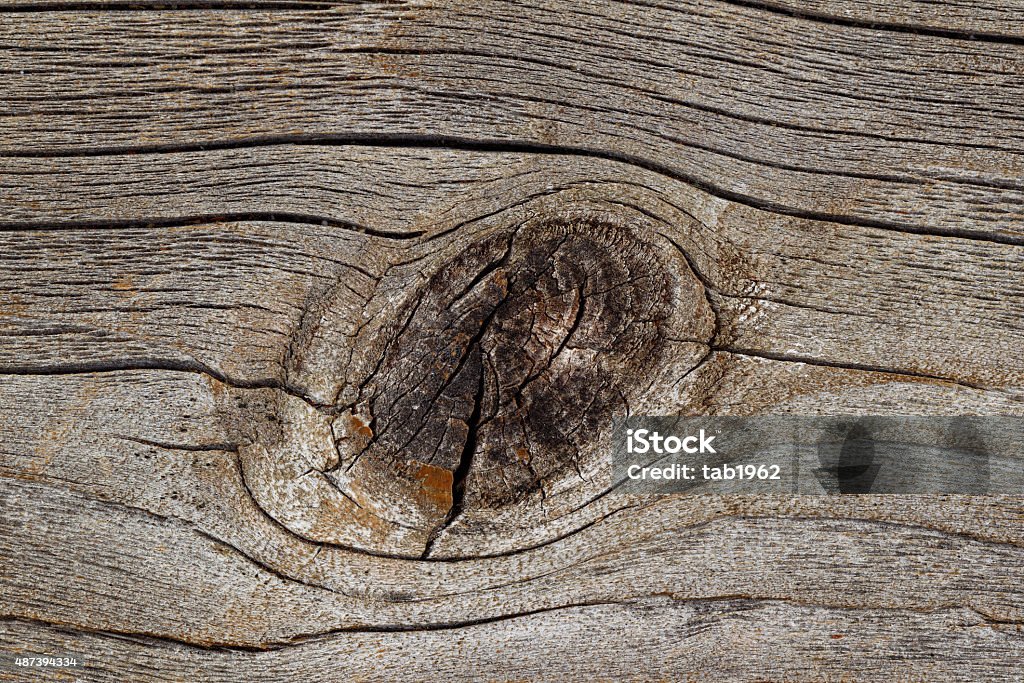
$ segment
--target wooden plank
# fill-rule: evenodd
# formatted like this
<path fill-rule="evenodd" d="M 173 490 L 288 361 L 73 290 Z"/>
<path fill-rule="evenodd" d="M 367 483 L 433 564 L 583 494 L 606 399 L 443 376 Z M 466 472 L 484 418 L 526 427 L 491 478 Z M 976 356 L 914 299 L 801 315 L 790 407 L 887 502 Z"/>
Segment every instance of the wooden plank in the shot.
<path fill-rule="evenodd" d="M 171 8 L 93 0 L 0 6 L 0 63 L 6 86 L 0 131 L 0 654 L 82 653 L 85 668 L 52 676 L 93 680 L 1019 680 L 1024 613 L 1024 507 L 1019 496 L 644 496 L 622 492 L 608 462 L 611 419 L 631 415 L 1024 415 L 1024 186 L 1020 130 L 1024 50 L 1015 3 L 811 1 L 545 4 L 191 2 Z M 0 681 L 31 677 L 1 660 Z"/>
<path fill-rule="evenodd" d="M 468 11 L 446 8 L 363 5 L 340 12 L 260 11 L 11 14 L 3 30 L 9 109 L 0 123 L 4 153 L 62 154 L 112 148 L 162 147 L 195 149 L 207 145 L 324 139 L 537 146 L 578 154 L 624 159 L 697 182 L 719 195 L 784 213 L 911 230 L 994 235 L 1020 240 L 1022 163 L 1016 111 L 1024 62 L 1018 45 L 969 42 L 816 23 L 729 4 L 686 3 L 675 9 L 600 3 L 586 10 L 511 7 L 494 2 Z"/>

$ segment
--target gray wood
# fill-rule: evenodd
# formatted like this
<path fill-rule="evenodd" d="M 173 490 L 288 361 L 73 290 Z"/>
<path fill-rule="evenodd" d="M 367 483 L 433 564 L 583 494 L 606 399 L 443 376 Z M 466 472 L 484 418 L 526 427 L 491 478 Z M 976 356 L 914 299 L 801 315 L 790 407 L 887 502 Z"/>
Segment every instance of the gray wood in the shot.
<path fill-rule="evenodd" d="M 767 20 L 773 20 L 773 15 L 796 16 L 806 21 L 854 26 L 879 30 L 896 31 L 991 42 L 1013 42 L 1023 37 L 1020 21 L 1024 9 L 1017 0 L 987 0 L 983 3 L 970 0 L 945 0 L 938 2 L 927 0 L 904 0 L 895 3 L 875 0 L 738 0 L 731 4 L 755 10 Z M 0 7 L 0 11 L 41 11 L 116 8 L 123 10 L 171 9 L 188 11 L 212 8 L 252 8 L 271 7 L 281 9 L 344 9 L 347 3 L 330 0 L 191 0 L 168 3 L 158 0 L 92 0 L 71 2 L 67 0 L 9 0 Z M 658 3 L 630 2 L 631 7 L 657 6 Z M 412 2 L 403 4 L 411 8 L 417 7 Z"/>
<path fill-rule="evenodd" d="M 607 458 L 611 419 L 629 414 L 1024 415 L 1024 251 L 1021 130 L 1024 60 L 1017 3 L 781 2 L 474 4 L 189 3 L 175 10 L 18 2 L 0 7 L 4 109 L 0 125 L 0 652 L 84 654 L 83 680 L 371 680 L 1018 681 L 1024 673 L 1024 507 L 1016 496 L 640 496 L 617 491 Z M 7 666 L 0 680 L 37 680 Z"/>
<path fill-rule="evenodd" d="M 827 655 L 849 680 L 880 681 L 916 677 L 925 666 L 930 680 L 967 681 L 1013 677 L 1017 671 L 1005 663 L 1021 656 L 1019 635 L 1010 627 L 989 623 L 971 611 L 958 609 L 921 613 L 884 610 L 833 610 L 769 601 L 745 601 L 733 598 L 707 602 L 685 602 L 663 597 L 537 613 L 514 620 L 411 632 L 358 634 L 342 633 L 267 652 L 192 651 L 178 644 L 152 641 L 145 656 L 129 641 L 104 633 L 65 634 L 34 623 L 2 624 L 3 642 L 15 648 L 27 643 L 72 644 L 83 650 L 103 651 L 120 665 L 100 664 L 94 674 L 97 681 L 120 681 L 120 667 L 151 671 L 154 681 L 194 680 L 231 681 L 253 676 L 266 681 L 294 680 L 295 661 L 322 663 L 307 679 L 314 681 L 335 681 L 339 670 L 357 680 L 559 680 L 567 677 L 598 681 L 629 680 L 731 681 L 748 679 L 755 670 L 762 680 L 799 680 L 799 671 L 818 670 Z M 751 626 L 767 621 L 793 624 L 785 659 L 780 657 L 776 643 Z M 907 654 L 924 648 L 957 650 L 957 660 L 938 658 L 923 665 Z M 621 667 L 610 677 L 608 665 L 623 658 L 647 661 L 644 669 Z M 523 660 L 510 675 L 508 661 L 525 651 L 537 653 Z M 602 657 L 593 655 L 593 642 L 609 643 Z M 979 630 L 989 634 L 984 652 L 977 648 Z M 657 624 L 656 628 L 638 629 L 636 623 Z M 938 640 L 936 634 L 952 630 L 954 634 Z M 587 657 L 580 651 L 591 644 Z"/>
<path fill-rule="evenodd" d="M 551 146 L 556 151 L 621 158 L 703 184 L 721 195 L 780 212 L 905 229 L 999 235 L 1020 241 L 1022 160 L 1018 113 L 1024 64 L 1019 46 L 832 25 L 725 3 L 684 3 L 675 8 L 598 3 L 586 10 L 486 4 L 462 11 L 442 6 L 358 5 L 336 11 L 98 12 L 11 13 L 0 29 L 6 45 L 8 115 L 0 121 L 0 151 L 54 153 L 140 146 L 186 147 L 260 140 L 336 138 Z"/>
<path fill-rule="evenodd" d="M 944 0 L 940 2 L 925 0 L 904 0 L 895 3 L 878 0 L 738 0 L 731 4 L 756 10 L 769 21 L 774 15 L 795 16 L 807 21 L 864 27 L 878 30 L 899 31 L 992 42 L 1014 42 L 1022 37 L 1019 19 L 1024 8 L 1015 0 L 976 2 L 969 0 Z M 265 7 L 314 10 L 326 8 L 343 9 L 347 3 L 330 0 L 191 0 L 166 3 L 161 0 L 139 0 L 128 3 L 123 0 L 93 0 L 72 2 L 55 0 L 9 0 L 0 7 L 0 11 L 40 11 L 117 8 L 123 10 L 174 9 L 187 11 L 214 8 L 257 8 Z M 640 8 L 658 3 L 630 2 L 631 7 Z M 410 8 L 416 7 L 415 3 L 403 3 Z"/>

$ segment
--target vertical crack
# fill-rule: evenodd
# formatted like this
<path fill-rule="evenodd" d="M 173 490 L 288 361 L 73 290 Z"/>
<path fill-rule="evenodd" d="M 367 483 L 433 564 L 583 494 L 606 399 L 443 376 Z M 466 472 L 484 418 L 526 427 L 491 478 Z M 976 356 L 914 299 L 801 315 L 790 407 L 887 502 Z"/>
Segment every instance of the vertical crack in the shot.
<path fill-rule="evenodd" d="M 428 539 L 422 555 L 423 560 L 428 558 L 438 537 L 463 511 L 467 481 L 477 447 L 479 427 L 481 426 L 482 407 L 486 384 L 486 368 L 481 358 L 479 383 L 474 398 L 474 406 L 472 412 L 467 421 L 467 435 L 458 465 L 453 474 L 452 493 L 452 505 L 444 520 L 437 526 Z M 477 351 L 483 356 L 483 349 L 477 344 Z"/>

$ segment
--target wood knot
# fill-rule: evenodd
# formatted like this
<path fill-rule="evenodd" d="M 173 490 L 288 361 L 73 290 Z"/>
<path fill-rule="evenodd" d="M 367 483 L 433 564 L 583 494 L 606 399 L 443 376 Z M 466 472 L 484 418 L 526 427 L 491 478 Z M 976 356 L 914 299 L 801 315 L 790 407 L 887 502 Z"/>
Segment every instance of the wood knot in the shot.
<path fill-rule="evenodd" d="M 541 524 L 548 513 L 543 507 L 552 490 L 592 484 L 588 476 L 605 470 L 606 444 L 614 417 L 627 415 L 676 377 L 681 356 L 684 368 L 693 367 L 712 332 L 713 317 L 701 286 L 673 246 L 641 240 L 632 229 L 601 220 L 585 219 L 532 223 L 490 234 L 459 250 L 391 311 L 391 320 L 374 331 L 373 358 L 353 400 L 332 424 L 338 458 L 322 469 L 323 476 L 353 507 L 344 524 L 362 528 L 337 531 L 346 541 L 374 552 L 410 556 L 427 555 L 443 536 L 495 533 L 495 524 L 525 528 Z"/>

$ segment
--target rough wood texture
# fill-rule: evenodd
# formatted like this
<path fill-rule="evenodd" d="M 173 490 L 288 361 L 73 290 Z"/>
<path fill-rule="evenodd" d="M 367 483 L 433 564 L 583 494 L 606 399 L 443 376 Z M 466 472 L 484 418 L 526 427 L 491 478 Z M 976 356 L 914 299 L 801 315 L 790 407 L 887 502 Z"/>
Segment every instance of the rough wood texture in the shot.
<path fill-rule="evenodd" d="M 1024 675 L 1024 507 L 1018 497 L 639 497 L 616 492 L 607 458 L 612 418 L 632 414 L 1024 414 L 1024 41 L 1017 3 L 746 2 L 616 3 L 188 3 L 168 12 L 147 4 L 14 2 L 0 7 L 4 102 L 0 146 L 0 651 L 81 653 L 86 665 L 68 675 L 96 681 L 370 680 L 1019 681 Z M 8 666 L 0 680 L 37 680 Z"/>

